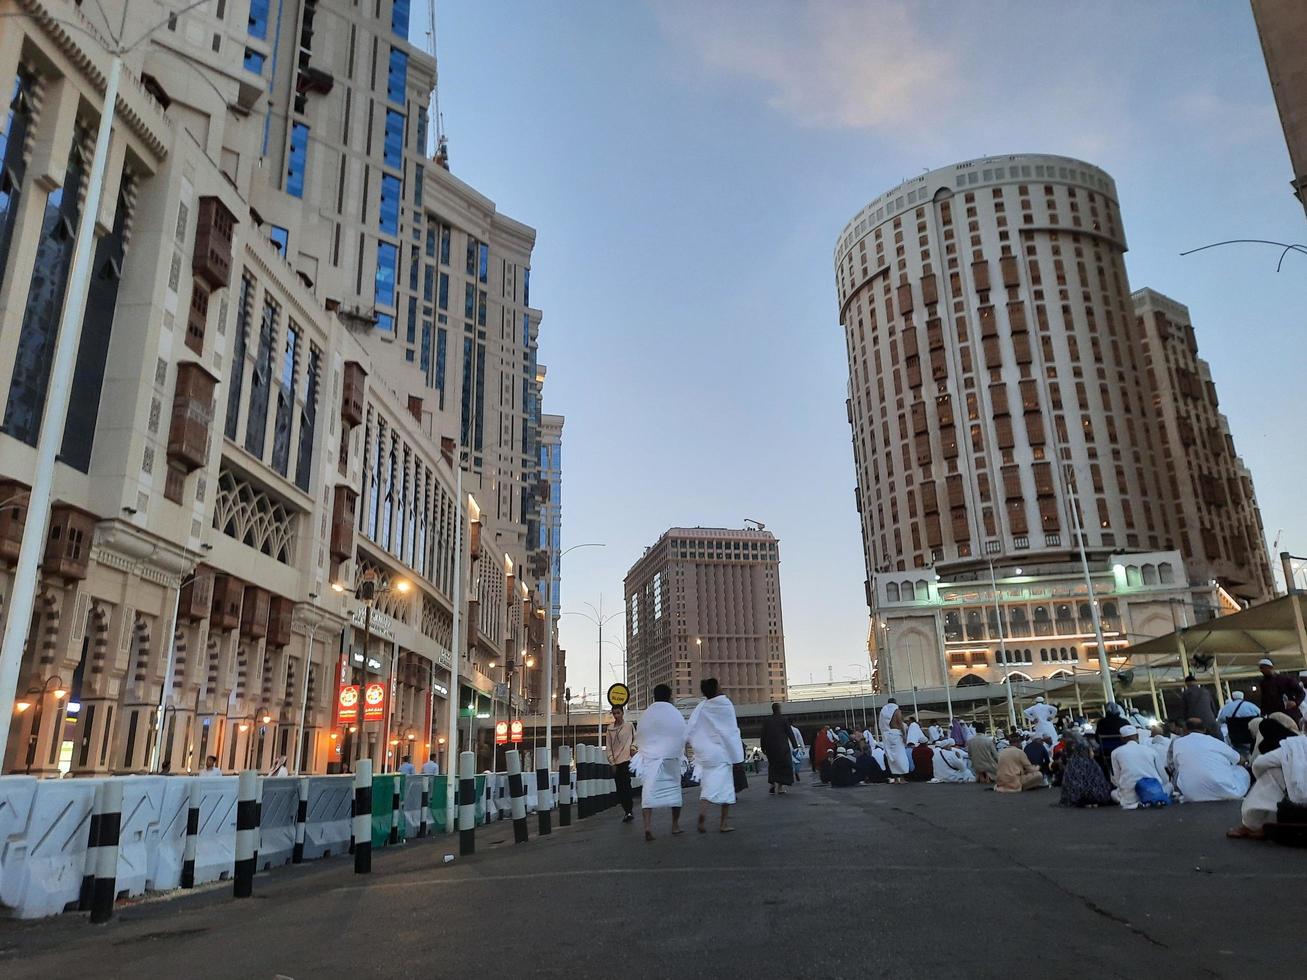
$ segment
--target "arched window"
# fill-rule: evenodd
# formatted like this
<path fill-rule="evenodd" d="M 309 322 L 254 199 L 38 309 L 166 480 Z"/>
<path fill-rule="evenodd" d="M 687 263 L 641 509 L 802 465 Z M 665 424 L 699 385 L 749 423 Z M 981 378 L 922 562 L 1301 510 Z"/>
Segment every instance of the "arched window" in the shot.
<path fill-rule="evenodd" d="M 1139 567 L 1135 565 L 1128 565 L 1126 571 L 1127 585 L 1131 587 L 1139 587 L 1142 583 L 1142 579 Z"/>
<path fill-rule="evenodd" d="M 928 582 L 923 581 L 916 582 L 916 599 L 920 602 L 928 602 L 930 598 Z"/>
<path fill-rule="evenodd" d="M 946 611 L 944 617 L 944 630 L 945 640 L 949 642 L 959 641 L 963 639 L 963 631 L 960 610 L 952 609 Z"/>
<path fill-rule="evenodd" d="M 898 584 L 893 582 L 891 582 L 886 585 L 886 593 L 887 601 L 894 602 L 898 602 L 900 598 L 900 592 Z"/>
<path fill-rule="evenodd" d="M 1158 583 L 1157 569 L 1155 565 L 1151 564 L 1146 564 L 1142 566 L 1142 580 L 1144 585 L 1154 585 Z"/>
<path fill-rule="evenodd" d="M 985 639 L 986 633 L 981 611 L 975 608 L 966 610 L 966 629 L 967 639 L 972 640 Z"/>
<path fill-rule="evenodd" d="M 1026 608 L 1022 606 L 1011 607 L 1008 616 L 1010 635 L 1018 637 L 1030 636 L 1030 627 Z"/>
<path fill-rule="evenodd" d="M 1164 562 L 1159 565 L 1159 581 L 1163 584 L 1171 584 L 1174 580 L 1174 575 L 1173 566 L 1168 562 Z"/>
<path fill-rule="evenodd" d="M 1049 661 L 1049 652 L 1047 648 L 1041 648 L 1039 652 L 1040 656 L 1040 661 L 1046 663 Z"/>

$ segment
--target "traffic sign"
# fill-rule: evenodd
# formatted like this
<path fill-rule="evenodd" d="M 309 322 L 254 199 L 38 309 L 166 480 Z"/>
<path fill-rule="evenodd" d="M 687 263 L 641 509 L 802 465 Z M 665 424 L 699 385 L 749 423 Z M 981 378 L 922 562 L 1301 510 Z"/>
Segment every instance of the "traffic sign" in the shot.
<path fill-rule="evenodd" d="M 509 740 L 509 725 L 507 721 L 498 721 L 495 725 L 495 744 L 500 745 L 507 744 Z"/>
<path fill-rule="evenodd" d="M 513 743 L 519 743 L 523 741 L 523 723 L 519 720 L 513 720 L 510 725 L 510 738 Z"/>
<path fill-rule="evenodd" d="M 612 707 L 623 707 L 628 703 L 630 695 L 629 690 L 625 684 L 621 683 L 614 683 L 608 690 L 606 696 L 608 701 Z"/>

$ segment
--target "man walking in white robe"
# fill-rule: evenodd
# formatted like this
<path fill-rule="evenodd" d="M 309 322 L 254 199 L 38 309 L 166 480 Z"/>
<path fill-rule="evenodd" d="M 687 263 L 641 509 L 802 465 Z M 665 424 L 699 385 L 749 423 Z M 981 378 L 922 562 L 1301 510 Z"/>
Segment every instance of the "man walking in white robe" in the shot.
<path fill-rule="evenodd" d="M 637 734 L 638 751 L 631 761 L 631 771 L 642 778 L 642 811 L 645 839 L 648 843 L 655 839 L 652 830 L 653 809 L 672 808 L 672 835 L 681 835 L 679 823 L 682 806 L 681 767 L 686 739 L 686 721 L 672 702 L 672 691 L 668 685 L 660 684 L 654 688 L 654 702 L 644 711 Z"/>
<path fill-rule="evenodd" d="M 733 766 L 743 762 L 743 745 L 733 704 L 720 690 L 716 678 L 706 678 L 699 684 L 705 699 L 694 709 L 686 726 L 686 737 L 694 753 L 695 766 L 701 789 L 698 831 L 704 834 L 708 806 L 715 803 L 721 806 L 719 832 L 730 833 L 735 829 L 728 824 L 729 806 L 735 802 Z"/>
<path fill-rule="evenodd" d="M 1116 788 L 1111 793 L 1112 798 L 1124 809 L 1130 810 L 1137 809 L 1140 805 L 1137 793 L 1137 785 L 1141 779 L 1152 778 L 1165 788 L 1167 781 L 1158 770 L 1156 757 L 1150 746 L 1141 745 L 1138 740 L 1139 731 L 1134 725 L 1123 726 L 1120 734 L 1124 741 L 1111 755 L 1112 780 Z"/>
<path fill-rule="evenodd" d="M 1170 767 L 1174 775 L 1175 785 L 1185 802 L 1200 802 L 1242 799 L 1249 789 L 1250 779 L 1248 771 L 1239 765 L 1239 753 L 1216 737 L 1206 734 L 1204 722 L 1198 718 L 1191 718 L 1186 722 L 1187 734 L 1173 740 L 1170 750 Z"/>
<path fill-rule="evenodd" d="M 910 768 L 906 744 L 906 729 L 899 706 L 892 696 L 880 711 L 880 725 L 891 781 L 902 782 Z"/>

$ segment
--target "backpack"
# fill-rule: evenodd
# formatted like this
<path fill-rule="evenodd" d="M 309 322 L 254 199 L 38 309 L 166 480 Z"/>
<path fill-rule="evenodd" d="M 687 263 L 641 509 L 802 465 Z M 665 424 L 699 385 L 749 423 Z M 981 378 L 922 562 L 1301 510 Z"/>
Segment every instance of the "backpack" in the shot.
<path fill-rule="evenodd" d="M 1168 806 L 1171 801 L 1159 780 L 1151 777 L 1146 777 L 1139 779 L 1134 790 L 1141 806 Z"/>

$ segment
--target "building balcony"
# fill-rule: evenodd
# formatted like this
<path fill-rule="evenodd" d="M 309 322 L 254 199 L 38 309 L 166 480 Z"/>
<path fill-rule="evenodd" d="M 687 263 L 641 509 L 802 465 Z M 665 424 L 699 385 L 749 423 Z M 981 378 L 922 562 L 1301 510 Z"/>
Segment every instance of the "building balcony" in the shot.
<path fill-rule="evenodd" d="M 50 524 L 42 566 L 44 571 L 67 580 L 82 580 L 86 578 L 94 529 L 98 519 L 95 515 L 66 503 L 55 503 L 51 512 Z"/>
<path fill-rule="evenodd" d="M 217 196 L 203 196 L 200 200 L 197 228 L 192 263 L 193 272 L 207 283 L 212 288 L 224 288 L 230 284 L 232 264 L 232 245 L 236 221 L 234 216 Z"/>

